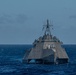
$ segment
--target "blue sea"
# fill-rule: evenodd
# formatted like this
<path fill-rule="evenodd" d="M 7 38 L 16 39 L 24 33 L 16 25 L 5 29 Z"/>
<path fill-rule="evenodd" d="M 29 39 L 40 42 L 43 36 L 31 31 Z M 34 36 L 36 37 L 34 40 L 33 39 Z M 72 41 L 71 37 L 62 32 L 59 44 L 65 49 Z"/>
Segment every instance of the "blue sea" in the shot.
<path fill-rule="evenodd" d="M 68 52 L 69 59 L 69 63 L 67 64 L 53 65 L 55 64 L 50 65 L 49 63 L 49 65 L 37 64 L 26 64 L 22 63 L 22 59 L 26 51 L 27 50 L 31 48 L 33 46 L 31 45 L 0 45 L 0 75 L 76 75 L 76 45 L 63 45 L 63 46 L 66 50 L 67 54 Z"/>

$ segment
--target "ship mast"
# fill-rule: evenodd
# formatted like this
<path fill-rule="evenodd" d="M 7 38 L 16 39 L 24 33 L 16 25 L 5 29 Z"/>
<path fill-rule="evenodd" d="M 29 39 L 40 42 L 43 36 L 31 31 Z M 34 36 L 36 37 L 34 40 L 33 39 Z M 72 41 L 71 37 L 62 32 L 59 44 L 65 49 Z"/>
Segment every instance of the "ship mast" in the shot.
<path fill-rule="evenodd" d="M 43 29 L 45 29 L 44 35 L 45 34 L 46 35 L 47 34 L 51 35 L 51 30 L 53 25 L 51 25 L 49 24 L 49 20 L 47 18 L 47 24 L 45 25 L 43 25 Z"/>

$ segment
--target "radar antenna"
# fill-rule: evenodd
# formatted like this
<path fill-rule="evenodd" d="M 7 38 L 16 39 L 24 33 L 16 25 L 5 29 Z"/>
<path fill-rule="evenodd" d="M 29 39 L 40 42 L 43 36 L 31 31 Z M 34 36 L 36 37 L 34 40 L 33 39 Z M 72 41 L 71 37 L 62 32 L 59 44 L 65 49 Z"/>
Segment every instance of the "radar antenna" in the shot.
<path fill-rule="evenodd" d="M 54 26 L 49 24 L 49 20 L 47 18 L 47 24 L 45 25 L 43 25 L 43 30 L 45 30 L 45 34 L 44 32 L 45 36 L 47 34 L 51 35 L 51 29 L 53 29 L 52 26 Z"/>

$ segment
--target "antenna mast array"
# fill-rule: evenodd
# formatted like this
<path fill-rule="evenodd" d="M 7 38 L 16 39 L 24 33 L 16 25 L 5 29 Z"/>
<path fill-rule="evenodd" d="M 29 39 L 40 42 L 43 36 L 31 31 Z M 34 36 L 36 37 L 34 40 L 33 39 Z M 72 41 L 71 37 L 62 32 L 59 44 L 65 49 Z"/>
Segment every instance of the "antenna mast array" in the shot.
<path fill-rule="evenodd" d="M 51 30 L 53 25 L 51 25 L 49 24 L 49 20 L 47 18 L 47 24 L 45 25 L 43 25 L 43 31 L 45 28 L 45 34 L 44 32 L 45 36 L 47 34 L 51 35 Z"/>

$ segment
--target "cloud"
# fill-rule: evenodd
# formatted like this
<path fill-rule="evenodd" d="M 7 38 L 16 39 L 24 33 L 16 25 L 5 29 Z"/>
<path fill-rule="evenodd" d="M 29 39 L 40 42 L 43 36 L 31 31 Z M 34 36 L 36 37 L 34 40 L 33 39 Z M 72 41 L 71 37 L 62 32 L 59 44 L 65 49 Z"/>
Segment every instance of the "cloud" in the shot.
<path fill-rule="evenodd" d="M 72 15 L 68 17 L 71 19 L 76 19 L 76 15 Z"/>
<path fill-rule="evenodd" d="M 17 22 L 22 24 L 23 22 L 24 24 L 27 19 L 26 15 L 22 14 L 18 14 L 16 18 Z"/>
<path fill-rule="evenodd" d="M 12 15 L 4 14 L 0 16 L 0 24 L 13 24 L 17 23 L 20 24 L 24 24 L 26 21 L 27 20 L 27 16 L 24 14 Z"/>

